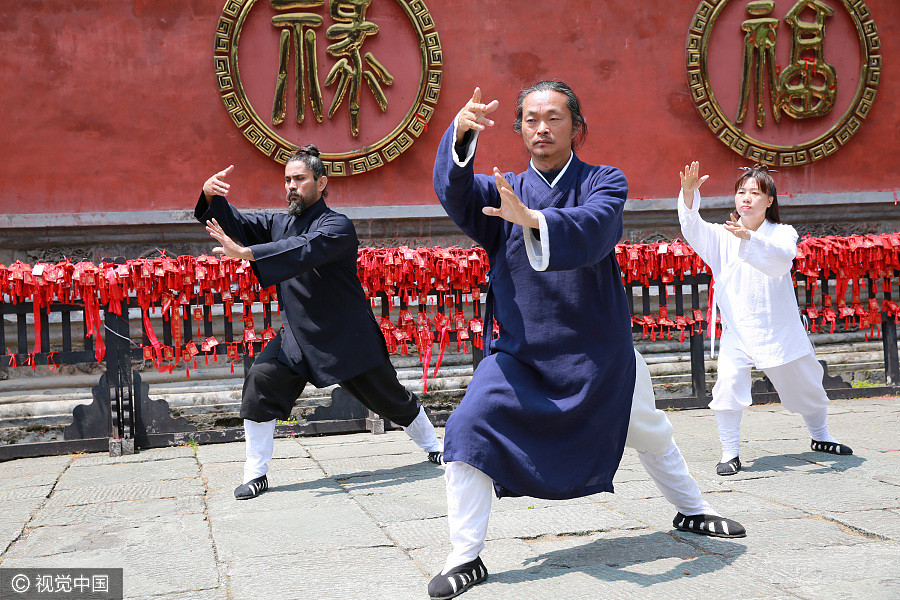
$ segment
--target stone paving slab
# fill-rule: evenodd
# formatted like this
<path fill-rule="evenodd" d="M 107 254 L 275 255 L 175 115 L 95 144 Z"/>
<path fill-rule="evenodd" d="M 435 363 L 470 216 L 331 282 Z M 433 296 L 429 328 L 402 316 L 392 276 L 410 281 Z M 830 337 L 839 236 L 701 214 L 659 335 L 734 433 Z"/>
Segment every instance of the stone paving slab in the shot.
<path fill-rule="evenodd" d="M 46 501 L 46 497 L 42 496 L 29 497 L 21 498 L 15 501 L 11 499 L 2 503 L 2 511 L 0 511 L 0 524 L 13 523 L 23 525 L 29 521 L 34 514 Z"/>
<path fill-rule="evenodd" d="M 793 594 L 802 588 L 816 589 L 823 593 L 831 587 L 855 581 L 856 597 L 868 599 L 877 590 L 897 590 L 900 583 L 900 574 L 897 569 L 898 546 L 889 542 L 872 542 L 863 546 L 839 546 L 801 550 L 780 554 L 762 551 L 737 559 L 735 564 L 755 580 L 767 582 Z M 870 588 L 865 586 L 859 580 L 870 583 L 874 580 L 881 583 Z M 831 598 L 831 594 L 823 594 L 817 598 Z"/>
<path fill-rule="evenodd" d="M 399 479 L 386 480 L 378 476 L 346 479 L 341 481 L 342 486 L 350 493 L 358 504 L 372 519 L 381 524 L 410 520 L 423 519 L 445 516 L 447 511 L 446 495 L 442 469 L 430 464 L 423 469 L 409 470 L 410 475 Z"/>
<path fill-rule="evenodd" d="M 0 462 L 0 479 L 5 480 L 9 478 L 27 476 L 48 473 L 58 475 L 73 461 L 73 457 L 68 455 L 60 456 L 41 457 L 24 460 L 17 460 Z"/>
<path fill-rule="evenodd" d="M 349 548 L 327 551 L 303 549 L 291 555 L 275 556 L 263 561 L 241 558 L 233 562 L 229 576 L 230 597 L 250 599 L 275 598 L 279 600 L 328 600 L 371 599 L 398 600 L 427 598 L 426 588 L 428 580 L 404 553 L 391 546 L 365 548 Z"/>
<path fill-rule="evenodd" d="M 255 499 L 255 503 L 272 503 L 279 500 L 288 506 L 295 506 L 306 499 L 297 498 L 291 499 L 289 492 L 313 492 L 317 495 L 343 493 L 335 481 L 325 476 L 323 472 L 305 459 L 285 459 L 273 462 L 268 476 L 269 488 L 265 495 Z M 210 505 L 221 503 L 232 505 L 235 501 L 233 491 L 242 482 L 243 466 L 230 463 L 213 463 L 202 468 L 202 476 L 207 485 L 206 497 Z"/>
<path fill-rule="evenodd" d="M 867 479 L 845 476 L 832 472 L 804 474 L 784 474 L 777 478 L 751 479 L 733 482 L 733 487 L 736 491 L 772 500 L 779 503 L 791 506 L 803 506 L 805 510 L 818 512 L 827 511 L 843 512 L 870 509 L 893 509 L 900 508 L 900 488 L 895 486 Z"/>
<path fill-rule="evenodd" d="M 206 464 L 217 462 L 238 462 L 243 463 L 246 457 L 245 442 L 237 442 L 235 443 L 203 445 L 196 448 L 196 456 L 199 462 Z M 276 438 L 273 449 L 273 459 L 310 458 L 306 448 L 294 438 Z"/>
<path fill-rule="evenodd" d="M 59 473 L 51 472 L 41 472 L 32 474 L 4 474 L 0 475 L 0 493 L 7 492 L 15 494 L 24 488 L 33 487 L 52 488 L 56 483 L 60 475 Z"/>
<path fill-rule="evenodd" d="M 180 593 L 168 594 L 164 597 L 167 600 L 230 600 L 227 591 L 224 587 L 218 587 L 209 589 L 192 591 Z M 132 600 L 161 600 L 161 596 L 156 595 L 152 596 L 143 596 L 139 597 L 133 596 L 127 596 Z"/>
<path fill-rule="evenodd" d="M 751 528 L 758 522 L 782 519 L 804 518 L 809 514 L 792 507 L 779 504 L 763 499 L 726 492 L 727 493 L 707 494 L 705 498 L 715 510 L 724 516 L 738 520 L 746 527 Z M 675 532 L 672 524 L 676 511 L 668 501 L 661 497 L 646 499 L 631 499 L 627 500 L 613 497 L 602 502 L 604 506 L 646 526 L 660 531 Z"/>
<path fill-rule="evenodd" d="M 113 485 L 140 482 L 153 482 L 199 477 L 199 464 L 194 456 L 187 457 L 143 462 L 124 462 L 112 463 L 100 466 L 96 465 L 84 465 L 76 463 L 67 469 L 60 477 L 56 487 L 56 491 L 96 485 L 100 483 L 104 485 Z"/>
<path fill-rule="evenodd" d="M 276 440 L 268 492 L 251 501 L 235 501 L 232 491 L 242 477 L 244 442 L 195 447 L 183 446 L 144 451 L 132 456 L 79 455 L 0 462 L 0 567 L 81 565 L 125 568 L 126 597 L 133 600 L 425 599 L 428 579 L 441 569 L 449 549 L 443 469 L 429 463 L 402 431 Z M 706 499 L 721 513 L 746 524 L 747 538 L 725 540 L 678 532 L 672 526 L 674 510 L 647 477 L 634 451 L 626 450 L 615 480 L 616 492 L 559 502 L 527 498 L 495 499 L 483 557 L 491 573 L 487 582 L 466 592 L 464 599 L 769 600 L 900 599 L 900 398 L 832 402 L 829 428 L 857 451 L 851 458 L 811 452 L 803 420 L 777 405 L 751 407 L 744 420 L 742 454 L 746 469 L 732 478 L 714 474 L 719 449 L 712 411 L 668 411 L 679 445 Z"/>
<path fill-rule="evenodd" d="M 53 494 L 45 506 L 49 508 L 57 508 L 63 506 L 73 506 L 106 502 L 137 500 L 148 498 L 175 498 L 187 495 L 204 495 L 203 482 L 198 478 L 155 482 L 142 482 L 127 484 L 105 485 L 101 484 L 61 490 Z"/>
<path fill-rule="evenodd" d="M 841 524 L 859 531 L 865 535 L 869 535 L 878 538 L 885 538 L 895 541 L 900 541 L 900 510 L 869 509 L 860 511 L 850 511 L 838 513 L 826 511 L 823 517 L 831 519 Z"/>
<path fill-rule="evenodd" d="M 0 502 L 3 505 L 16 503 L 21 500 L 41 499 L 42 500 L 47 498 L 53 489 L 53 484 L 43 484 L 45 485 L 26 486 L 19 488 L 0 490 Z M 3 520 L 1 516 L 0 520 Z"/>
<path fill-rule="evenodd" d="M 835 582 L 826 584 L 814 584 L 797 586 L 791 589 L 792 594 L 791 598 L 797 598 L 801 600 L 858 600 L 862 597 L 866 600 L 897 600 L 900 596 L 900 578 L 895 577 L 891 579 L 877 578 Z"/>
<path fill-rule="evenodd" d="M 205 512 L 205 505 L 202 496 L 194 495 L 175 498 L 153 498 L 99 503 L 43 509 L 28 523 L 28 527 L 61 526 L 80 524 L 99 525 L 108 522 L 124 522 L 144 520 L 178 521 L 188 514 Z"/>
<path fill-rule="evenodd" d="M 384 533 L 336 483 L 332 482 L 332 489 L 324 494 L 325 486 L 320 484 L 312 489 L 295 489 L 281 493 L 268 492 L 256 499 L 240 502 L 233 500 L 210 505 L 209 514 L 219 559 L 227 562 L 243 557 L 265 557 L 284 554 L 291 555 L 306 551 L 391 545 Z"/>
<path fill-rule="evenodd" d="M 146 547 L 139 546 L 123 549 L 108 549 L 79 552 L 75 555 L 18 558 L 14 557 L 6 558 L 1 565 L 6 568 L 31 567 L 62 568 L 76 566 L 80 568 L 123 568 L 125 598 L 152 597 L 168 599 L 182 593 L 190 594 L 201 590 L 224 589 L 224 585 L 218 571 L 214 555 L 208 543 L 203 545 L 198 539 L 191 545 L 174 545 L 166 549 L 155 550 L 151 555 Z M 256 597 L 247 595 L 248 600 Z"/>
<path fill-rule="evenodd" d="M 420 452 L 400 454 L 372 455 L 365 457 L 360 457 L 329 459 L 316 459 L 316 449 L 310 449 L 311 455 L 328 476 L 339 480 L 343 479 L 376 476 L 383 476 L 387 479 L 394 478 L 403 478 L 408 468 L 414 465 L 427 465 L 436 466 L 427 462 L 427 453 Z"/>
<path fill-rule="evenodd" d="M 196 454 L 193 448 L 189 446 L 176 446 L 172 447 L 147 449 L 134 454 L 115 457 L 111 457 L 106 454 L 93 454 L 76 456 L 71 466 L 87 466 L 102 465 L 124 463 L 138 463 L 172 459 L 177 458 L 192 457 Z"/>
<path fill-rule="evenodd" d="M 650 598 L 727 598 L 742 599 L 771 597 L 778 591 L 770 584 L 743 581 L 730 570 L 729 559 L 702 552 L 665 534 L 644 529 L 636 531 L 616 531 L 576 537 L 551 537 L 535 540 L 506 539 L 488 542 L 483 556 L 491 573 L 486 583 L 474 588 L 464 596 L 471 599 L 517 598 L 528 599 L 551 598 L 623 598 L 636 600 Z M 720 539 L 719 546 L 730 554 L 739 554 L 741 544 Z M 423 558 L 427 555 L 420 551 L 417 556 Z"/>
<path fill-rule="evenodd" d="M 373 436 L 374 439 L 361 438 L 354 436 L 341 444 L 334 444 L 322 445 L 310 448 L 310 452 L 315 459 L 321 461 L 392 455 L 409 454 L 416 454 L 416 460 L 421 459 L 422 451 L 404 434 L 399 434 L 391 431 L 390 437 L 384 436 Z"/>
<path fill-rule="evenodd" d="M 0 552 L 5 552 L 10 545 L 19 538 L 23 530 L 23 525 L 16 522 L 5 522 L 0 524 Z"/>
<path fill-rule="evenodd" d="M 209 527 L 202 513 L 181 514 L 178 520 L 149 520 L 139 519 L 81 523 L 62 526 L 51 525 L 27 528 L 22 540 L 7 552 L 7 558 L 46 557 L 66 555 L 79 555 L 98 550 L 114 549 L 124 552 L 141 548 L 153 553 L 166 552 L 167 548 L 174 549 L 180 546 L 186 549 L 209 538 Z"/>

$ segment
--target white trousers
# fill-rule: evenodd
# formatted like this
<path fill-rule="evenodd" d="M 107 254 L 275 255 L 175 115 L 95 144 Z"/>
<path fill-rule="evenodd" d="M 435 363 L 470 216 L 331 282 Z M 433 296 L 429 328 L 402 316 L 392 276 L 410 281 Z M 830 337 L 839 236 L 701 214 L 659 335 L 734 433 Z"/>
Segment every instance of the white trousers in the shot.
<path fill-rule="evenodd" d="M 273 455 L 274 441 L 275 420 L 262 423 L 244 419 L 244 424 L 246 447 L 246 459 L 244 470 L 243 483 L 246 483 L 267 473 L 269 463 Z M 419 413 L 410 425 L 403 429 L 416 445 L 428 452 L 441 450 L 441 445 L 437 438 L 435 430 L 421 406 Z"/>
<path fill-rule="evenodd" d="M 812 352 L 800 358 L 782 365 L 762 369 L 778 393 L 782 404 L 787 411 L 804 415 L 817 413 L 826 408 L 829 400 L 822 384 L 823 370 Z M 723 335 L 717 368 L 718 376 L 712 392 L 713 399 L 709 406 L 712 410 L 743 410 L 751 405 L 751 371 L 753 363 L 748 355 L 738 347 L 734 335 Z"/>
<path fill-rule="evenodd" d="M 636 450 L 642 465 L 666 499 L 685 515 L 717 514 L 701 496 L 698 485 L 690 474 L 686 463 L 672 437 L 672 427 L 664 413 L 656 408 L 649 370 L 642 356 L 635 351 L 636 363 L 636 379 L 630 419 L 625 445 Z M 448 521 L 452 550 L 447 558 L 443 572 L 475 559 L 484 548 L 493 492 L 493 482 L 489 476 L 467 463 L 455 461 L 447 464 L 445 474 L 448 504 Z"/>
<path fill-rule="evenodd" d="M 713 399 L 709 407 L 715 411 L 722 450 L 721 462 L 725 462 L 739 455 L 741 412 L 751 405 L 751 371 L 753 363 L 749 356 L 737 346 L 737 341 L 734 335 L 723 335 L 717 369 L 718 377 L 712 393 Z M 802 415 L 812 438 L 818 441 L 835 441 L 828 432 L 826 419 L 829 400 L 822 383 L 823 369 L 817 360 L 814 353 L 810 353 L 783 365 L 762 369 L 775 388 L 785 409 Z"/>

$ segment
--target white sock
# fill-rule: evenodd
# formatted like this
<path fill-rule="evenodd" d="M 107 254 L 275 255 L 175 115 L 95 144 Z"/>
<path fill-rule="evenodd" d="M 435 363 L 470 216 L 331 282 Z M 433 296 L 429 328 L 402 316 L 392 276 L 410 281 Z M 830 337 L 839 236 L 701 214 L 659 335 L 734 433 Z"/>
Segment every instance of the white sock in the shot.
<path fill-rule="evenodd" d="M 715 413 L 717 421 L 720 441 L 722 448 L 722 453 L 720 462 L 727 462 L 734 458 L 739 456 L 740 434 L 740 424 L 743 410 L 716 410 Z"/>
<path fill-rule="evenodd" d="M 274 446 L 274 433 L 276 421 L 272 420 L 267 422 L 257 422 L 245 419 L 244 424 L 246 448 L 246 458 L 243 483 L 247 483 L 267 473 L 268 469 L 268 464 L 272 457 Z"/>
<path fill-rule="evenodd" d="M 440 451 L 441 446 L 437 439 L 436 432 L 433 426 L 425 412 L 423 407 L 420 406 L 420 410 L 418 415 L 409 426 L 403 428 L 409 437 L 421 448 L 427 452 Z"/>
<path fill-rule="evenodd" d="M 493 493 L 493 482 L 488 475 L 466 463 L 455 461 L 446 464 L 445 478 L 447 487 L 448 519 L 452 549 L 446 560 L 442 575 L 458 566 L 467 563 L 478 557 L 484 547 Z"/>
<path fill-rule="evenodd" d="M 802 415 L 812 439 L 816 441 L 836 443 L 836 440 L 829 433 L 827 425 L 827 407 L 818 412 L 808 415 Z"/>

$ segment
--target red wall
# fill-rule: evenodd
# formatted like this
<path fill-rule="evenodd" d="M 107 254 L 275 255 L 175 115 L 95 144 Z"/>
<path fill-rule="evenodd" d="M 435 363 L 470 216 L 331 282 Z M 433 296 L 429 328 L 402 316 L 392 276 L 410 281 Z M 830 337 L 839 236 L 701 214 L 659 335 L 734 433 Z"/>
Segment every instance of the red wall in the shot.
<path fill-rule="evenodd" d="M 64 2 L 4 2 L 0 12 L 0 72 L 4 123 L 0 127 L 0 213 L 12 214 L 191 209 L 202 182 L 214 171 L 234 163 L 232 199 L 240 206 L 280 206 L 283 196 L 282 167 L 256 150 L 235 128 L 221 101 L 212 69 L 213 38 L 222 0 L 68 0 Z M 443 45 L 443 83 L 438 107 L 426 133 L 396 160 L 366 175 L 331 179 L 329 203 L 335 206 L 436 204 L 430 180 L 434 154 L 443 131 L 477 84 L 483 88 L 487 99 L 499 99 L 498 124 L 482 138 L 475 166 L 480 169 L 524 170 L 527 155 L 511 129 L 514 99 L 519 89 L 541 79 L 556 78 L 569 82 L 582 99 L 591 133 L 579 154 L 585 161 L 620 166 L 631 180 L 631 197 L 667 198 L 677 191 L 679 167 L 695 157 L 713 177 L 706 186 L 708 195 L 727 195 L 743 159 L 715 139 L 695 110 L 685 79 L 685 40 L 698 0 L 660 0 L 608 2 L 581 0 L 550 4 L 505 0 L 426 0 Z M 900 142 L 900 1 L 866 0 L 881 34 L 883 73 L 874 106 L 855 137 L 834 155 L 808 166 L 783 171 L 778 189 L 796 194 L 894 190 L 897 186 Z"/>

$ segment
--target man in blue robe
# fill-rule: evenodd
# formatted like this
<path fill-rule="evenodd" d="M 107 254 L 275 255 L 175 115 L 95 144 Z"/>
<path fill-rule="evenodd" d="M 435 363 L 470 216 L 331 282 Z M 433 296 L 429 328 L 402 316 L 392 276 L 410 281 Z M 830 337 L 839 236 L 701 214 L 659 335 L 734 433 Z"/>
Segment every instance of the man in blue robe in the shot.
<path fill-rule="evenodd" d="M 212 251 L 248 261 L 262 287 L 275 285 L 282 316 L 282 329 L 256 358 L 244 381 L 240 414 L 244 422 L 247 457 L 242 484 L 234 492 L 238 500 L 253 499 L 268 488 L 267 467 L 272 457 L 275 422 L 289 418 L 293 405 L 308 382 L 320 388 L 338 383 L 369 409 L 403 427 L 415 443 L 428 452 L 428 460 L 441 465 L 442 455 L 435 431 L 417 397 L 399 383 L 383 337 L 357 275 L 357 250 L 359 243 L 352 221 L 325 205 L 327 179 L 325 168 L 314 145 L 300 148 L 285 164 L 286 213 L 241 213 L 226 200 L 230 187 L 226 180 L 233 165 L 207 179 L 195 209 L 195 216 L 221 245 Z"/>
<path fill-rule="evenodd" d="M 523 91 L 518 97 L 514 127 L 532 156 L 528 170 L 519 174 L 474 175 L 472 164 L 479 133 L 494 122 L 488 117 L 497 107 L 497 100 L 484 105 L 478 88 L 443 137 L 436 159 L 433 177 L 434 189 L 451 219 L 489 254 L 490 266 L 485 312 L 485 358 L 479 365 L 461 403 L 448 420 L 444 437 L 451 549 L 443 570 L 428 584 L 431 598 L 451 598 L 486 578 L 487 571 L 479 555 L 484 546 L 493 488 L 499 498 L 511 494 L 560 500 L 613 490 L 612 480 L 626 445 L 636 449 L 649 475 L 678 511 L 673 524 L 677 529 L 725 537 L 740 537 L 746 534 L 742 525 L 719 516 L 703 499 L 672 436 L 672 428 L 664 414 L 656 408 L 648 367 L 633 347 L 629 307 L 614 250 L 623 233 L 622 214 L 627 194 L 627 180 L 617 167 L 585 165 L 573 151 L 588 130 L 577 98 L 567 84 L 545 80 Z M 492 317 L 499 327 L 499 338 L 491 339 Z"/>

